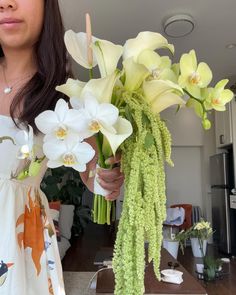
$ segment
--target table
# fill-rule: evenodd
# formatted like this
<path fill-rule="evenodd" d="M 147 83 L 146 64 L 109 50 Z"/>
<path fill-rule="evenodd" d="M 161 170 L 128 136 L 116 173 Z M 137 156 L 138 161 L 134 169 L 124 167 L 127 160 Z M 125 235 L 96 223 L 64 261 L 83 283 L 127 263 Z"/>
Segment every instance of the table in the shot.
<path fill-rule="evenodd" d="M 149 264 L 146 269 L 145 274 L 145 294 L 160 294 L 164 295 L 168 294 L 177 295 L 185 294 L 198 295 L 207 295 L 206 291 L 192 275 L 181 265 L 176 269 L 183 272 L 183 283 L 179 285 L 162 282 L 159 282 L 156 278 L 153 269 L 153 265 Z M 113 294 L 114 290 L 114 275 L 112 270 L 108 268 L 108 270 L 100 272 L 98 275 L 96 292 L 99 294 Z M 178 262 L 164 249 L 162 249 L 161 258 L 161 270 L 169 268 L 168 262 Z"/>

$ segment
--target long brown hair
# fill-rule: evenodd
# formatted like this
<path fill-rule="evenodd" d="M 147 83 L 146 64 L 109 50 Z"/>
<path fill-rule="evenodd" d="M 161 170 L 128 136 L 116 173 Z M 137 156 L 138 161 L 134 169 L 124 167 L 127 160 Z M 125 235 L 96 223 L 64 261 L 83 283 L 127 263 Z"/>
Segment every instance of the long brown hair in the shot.
<path fill-rule="evenodd" d="M 44 22 L 41 34 L 37 43 L 35 46 L 35 51 L 38 70 L 28 83 L 19 91 L 13 99 L 10 108 L 10 114 L 16 125 L 23 122 L 32 126 L 35 132 L 37 131 L 34 120 L 38 114 L 45 110 L 54 108 L 57 100 L 64 96 L 55 90 L 56 86 L 64 83 L 69 75 L 71 75 L 64 41 L 64 28 L 59 7 L 58 0 L 45 0 Z M 19 110 L 23 102 L 23 109 L 20 113 L 19 118 L 19 123 L 14 120 L 17 110 Z"/>

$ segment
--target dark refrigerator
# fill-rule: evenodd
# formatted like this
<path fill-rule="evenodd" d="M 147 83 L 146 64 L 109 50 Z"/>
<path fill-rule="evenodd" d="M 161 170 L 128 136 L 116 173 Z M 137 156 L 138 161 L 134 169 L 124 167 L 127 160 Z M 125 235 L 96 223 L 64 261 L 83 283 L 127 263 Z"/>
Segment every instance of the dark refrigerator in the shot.
<path fill-rule="evenodd" d="M 219 250 L 225 253 L 230 254 L 232 253 L 232 227 L 230 205 L 230 192 L 234 187 L 233 159 L 231 149 L 230 151 L 214 155 L 210 157 L 210 177 L 211 181 L 212 211 L 212 226 L 214 231 L 213 236 L 213 241 L 215 245 L 218 245 Z"/>

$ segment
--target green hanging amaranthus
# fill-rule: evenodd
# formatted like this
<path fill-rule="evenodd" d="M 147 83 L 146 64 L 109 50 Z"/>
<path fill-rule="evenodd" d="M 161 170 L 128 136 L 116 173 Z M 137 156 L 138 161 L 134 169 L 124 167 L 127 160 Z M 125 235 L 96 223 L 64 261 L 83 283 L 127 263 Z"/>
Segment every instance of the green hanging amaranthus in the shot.
<path fill-rule="evenodd" d="M 113 267 L 115 275 L 115 295 L 140 295 L 144 293 L 145 246 L 146 241 L 148 244 L 148 262 L 153 261 L 154 269 L 157 278 L 160 279 L 160 255 L 162 240 L 162 225 L 166 215 L 165 177 L 164 164 L 165 159 L 171 164 L 170 156 L 171 152 L 171 139 L 170 134 L 165 124 L 158 115 L 153 114 L 143 98 L 141 94 L 124 92 L 123 97 L 126 104 L 126 113 L 132 116 L 134 132 L 130 138 L 126 140 L 122 147 L 122 168 L 125 175 L 125 192 L 122 215 L 119 223 L 119 227 L 114 252 Z"/>

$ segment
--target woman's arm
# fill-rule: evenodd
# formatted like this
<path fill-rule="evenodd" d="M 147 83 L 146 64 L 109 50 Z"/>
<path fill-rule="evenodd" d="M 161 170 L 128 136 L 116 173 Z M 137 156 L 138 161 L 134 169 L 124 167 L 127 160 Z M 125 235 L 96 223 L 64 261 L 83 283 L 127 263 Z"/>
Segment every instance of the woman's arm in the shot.
<path fill-rule="evenodd" d="M 124 181 L 124 176 L 122 172 L 121 174 L 120 167 L 116 167 L 110 170 L 99 169 L 97 170 L 99 183 L 104 189 L 111 191 L 111 193 L 105 197 L 108 200 L 113 200 L 117 199 L 120 193 L 120 189 Z M 87 168 L 85 172 L 80 173 L 81 178 L 84 183 L 90 191 L 94 192 L 94 179 L 97 161 L 98 159 L 98 153 L 96 143 L 96 141 L 94 137 L 92 137 L 85 140 L 94 148 L 94 149 L 96 153 L 93 159 L 87 164 Z M 110 160 L 110 164 L 120 163 L 120 156 L 117 157 L 111 157 Z"/>

